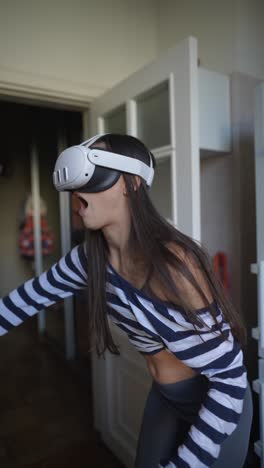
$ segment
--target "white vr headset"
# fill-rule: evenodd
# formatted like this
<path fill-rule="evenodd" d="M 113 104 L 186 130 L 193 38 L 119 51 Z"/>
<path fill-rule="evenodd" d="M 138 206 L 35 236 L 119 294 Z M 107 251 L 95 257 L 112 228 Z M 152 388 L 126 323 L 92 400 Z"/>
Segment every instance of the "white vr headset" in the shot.
<path fill-rule="evenodd" d="M 152 183 L 154 175 L 154 171 L 152 158 L 150 153 L 150 167 L 138 159 L 100 149 L 91 149 L 90 146 L 95 143 L 98 139 L 107 134 L 99 134 L 78 145 L 67 148 L 58 156 L 53 173 L 53 183 L 58 191 L 100 192 L 106 190 L 116 183 L 122 172 L 124 172 L 140 176 L 145 180 L 148 187 L 150 187 Z"/>

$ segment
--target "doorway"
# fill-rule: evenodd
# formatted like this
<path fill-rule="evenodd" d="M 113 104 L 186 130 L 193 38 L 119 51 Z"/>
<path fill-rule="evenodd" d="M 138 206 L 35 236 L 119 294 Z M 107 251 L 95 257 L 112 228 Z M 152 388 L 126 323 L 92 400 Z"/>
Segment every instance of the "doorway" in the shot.
<path fill-rule="evenodd" d="M 34 156 L 35 164 L 33 176 L 39 180 L 40 209 L 43 211 L 49 239 L 52 244 L 47 252 L 42 249 L 42 271 L 46 270 L 62 256 L 62 247 L 61 243 L 63 227 L 62 219 L 66 214 L 67 207 L 61 205 L 60 194 L 53 188 L 52 177 L 53 168 L 60 149 L 59 144 L 63 143 L 65 147 L 79 143 L 82 139 L 82 112 L 72 111 L 5 101 L 0 101 L 0 111 L 2 134 L 2 148 L 0 160 L 3 170 L 0 179 L 1 244 L 0 248 L 1 260 L 0 273 L 1 277 L 0 296 L 3 296 L 27 280 L 36 275 L 35 255 L 33 256 L 29 246 L 25 250 L 21 249 L 21 238 L 29 227 L 30 199 L 32 195 L 32 157 Z M 57 351 L 67 357 L 67 325 L 68 317 L 64 310 L 65 304 L 62 302 L 49 308 L 44 313 L 44 334 Z M 81 299 L 74 301 L 74 306 L 78 311 L 74 319 L 74 353 L 72 352 L 70 358 L 83 353 L 85 339 L 82 334 L 84 318 L 80 304 Z M 71 234 L 71 246 L 83 240 L 83 233 L 80 222 L 75 216 L 70 214 Z M 33 226 L 32 231 L 25 236 L 24 242 L 29 244 L 34 235 Z"/>

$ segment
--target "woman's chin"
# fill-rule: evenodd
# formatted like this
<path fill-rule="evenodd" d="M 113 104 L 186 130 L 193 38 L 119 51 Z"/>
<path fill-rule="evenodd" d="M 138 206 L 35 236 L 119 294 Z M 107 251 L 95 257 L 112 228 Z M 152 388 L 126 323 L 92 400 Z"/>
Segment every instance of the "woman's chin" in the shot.
<path fill-rule="evenodd" d="M 88 220 L 88 219 L 83 218 L 83 223 L 85 227 L 85 228 L 93 230 L 97 230 L 102 228 L 103 226 L 97 224 Z"/>

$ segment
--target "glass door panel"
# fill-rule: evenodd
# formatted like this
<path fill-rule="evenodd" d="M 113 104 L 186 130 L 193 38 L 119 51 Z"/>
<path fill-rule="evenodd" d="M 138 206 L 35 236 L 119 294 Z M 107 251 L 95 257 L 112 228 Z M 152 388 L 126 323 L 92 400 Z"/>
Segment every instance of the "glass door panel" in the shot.
<path fill-rule="evenodd" d="M 115 133 L 126 134 L 126 109 L 125 105 L 123 105 L 111 112 L 105 116 L 104 117 L 104 131 L 107 133 Z"/>
<path fill-rule="evenodd" d="M 156 162 L 155 174 L 152 185 L 150 189 L 150 197 L 158 211 L 163 216 L 167 219 L 172 220 L 172 202 L 171 179 L 171 157 L 169 156 Z"/>
<path fill-rule="evenodd" d="M 150 148 L 158 148 L 169 145 L 171 144 L 170 131 L 169 93 L 169 88 L 168 81 L 165 81 L 149 91 L 137 97 L 136 101 L 137 107 L 137 136 Z"/>

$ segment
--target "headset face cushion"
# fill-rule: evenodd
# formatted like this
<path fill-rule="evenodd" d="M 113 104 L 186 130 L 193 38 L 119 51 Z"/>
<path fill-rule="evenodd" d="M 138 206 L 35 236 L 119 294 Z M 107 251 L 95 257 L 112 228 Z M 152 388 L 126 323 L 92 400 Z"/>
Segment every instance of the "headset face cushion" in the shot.
<path fill-rule="evenodd" d="M 76 189 L 75 190 L 81 193 L 95 193 L 99 192 L 104 191 L 112 187 L 118 180 L 120 178 L 121 172 L 119 171 L 99 166 L 96 166 L 91 180 L 88 183 L 81 187 Z"/>

